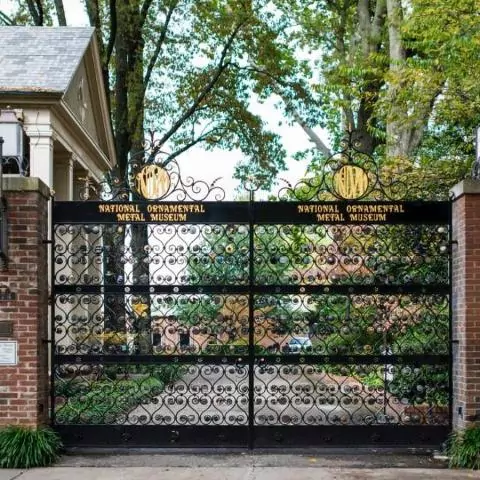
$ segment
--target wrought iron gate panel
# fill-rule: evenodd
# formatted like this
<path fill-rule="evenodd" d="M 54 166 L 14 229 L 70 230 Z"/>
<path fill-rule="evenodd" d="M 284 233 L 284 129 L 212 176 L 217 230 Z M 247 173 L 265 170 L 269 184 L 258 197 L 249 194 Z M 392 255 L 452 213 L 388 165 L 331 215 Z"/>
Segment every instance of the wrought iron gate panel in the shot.
<path fill-rule="evenodd" d="M 404 196 L 406 186 L 396 181 L 387 188 L 379 172 L 366 171 L 371 159 L 361 154 L 357 162 L 331 165 L 330 177 L 282 190 L 275 201 L 250 201 L 224 202 L 215 184 L 205 189 L 194 182 L 183 182 L 178 172 L 165 173 L 158 165 L 146 165 L 130 183 L 138 190 L 115 183 L 102 192 L 100 200 L 84 202 L 53 202 L 52 288 L 52 423 L 69 446 L 206 446 L 397 445 L 436 445 L 444 440 L 451 426 L 451 204 L 446 201 L 425 201 Z M 207 200 L 208 192 L 216 192 L 215 202 Z M 148 186 L 149 177 L 160 183 Z"/>

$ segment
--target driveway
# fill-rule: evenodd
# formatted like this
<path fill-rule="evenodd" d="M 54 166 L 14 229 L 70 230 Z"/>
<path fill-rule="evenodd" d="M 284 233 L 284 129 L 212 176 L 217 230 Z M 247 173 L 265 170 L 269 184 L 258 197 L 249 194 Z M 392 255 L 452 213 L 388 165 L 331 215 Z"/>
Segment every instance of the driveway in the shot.
<path fill-rule="evenodd" d="M 268 365 L 264 367 L 255 366 L 255 425 L 309 425 L 376 424 L 397 422 L 404 407 L 399 405 L 394 409 L 392 401 L 384 402 L 383 392 L 369 389 L 353 378 L 322 373 L 307 365 Z M 159 395 L 129 412 L 125 424 L 206 425 L 248 425 L 248 366 L 210 365 L 192 365 L 182 379 L 169 386 Z"/>

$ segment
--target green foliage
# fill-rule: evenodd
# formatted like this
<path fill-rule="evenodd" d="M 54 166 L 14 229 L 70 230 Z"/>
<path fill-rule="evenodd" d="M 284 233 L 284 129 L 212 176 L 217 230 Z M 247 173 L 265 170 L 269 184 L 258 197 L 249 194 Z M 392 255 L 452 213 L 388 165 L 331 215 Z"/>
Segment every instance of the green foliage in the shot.
<path fill-rule="evenodd" d="M 58 458 L 62 445 L 60 438 L 51 428 L 41 426 L 35 429 L 34 428 L 18 426 L 9 426 L 4 428 L 0 429 L 0 468 L 22 469 L 26 468 L 45 467 L 54 463 Z"/>
<path fill-rule="evenodd" d="M 88 382 L 78 378 L 55 379 L 55 395 L 64 399 L 64 403 L 57 402 L 56 421 L 60 424 L 91 424 L 114 423 L 118 416 L 125 414 L 143 402 L 148 402 L 152 398 L 160 394 L 166 386 L 180 379 L 186 372 L 186 366 L 176 365 L 133 365 L 122 367 L 116 366 L 104 366 L 103 377 Z"/>
<path fill-rule="evenodd" d="M 190 285 L 248 285 L 249 275 L 249 236 L 248 227 L 241 225 L 216 225 L 211 228 L 205 229 L 202 233 L 203 240 L 189 249 L 187 275 Z M 255 281 L 259 283 L 274 284 L 291 270 L 292 264 L 301 260 L 300 253 L 292 243 L 292 233 L 284 231 L 280 238 L 277 229 L 269 226 L 258 226 L 254 233 Z M 248 307 L 239 299 L 225 295 L 192 295 L 180 298 L 175 309 L 175 315 L 183 325 L 208 325 L 214 334 L 221 327 L 222 321 L 232 316 L 236 321 L 240 315 L 247 313 Z M 270 312 L 275 305 L 260 304 L 264 299 L 257 300 L 259 310 Z M 290 310 L 286 307 L 282 307 L 283 314 Z M 234 326 L 231 331 L 237 331 Z"/>
<path fill-rule="evenodd" d="M 406 366 L 398 365 L 392 374 L 392 378 L 387 385 L 387 390 L 398 399 L 407 399 L 410 405 L 420 405 L 425 404 L 439 406 L 444 406 L 448 405 L 449 397 L 449 374 L 448 369 L 444 366 L 427 365 L 419 366 Z"/>
<path fill-rule="evenodd" d="M 146 398 L 150 398 L 161 393 L 164 385 L 154 377 L 140 380 L 96 381 L 89 385 L 85 385 L 71 397 L 66 398 L 66 403 L 57 407 L 56 420 L 58 424 L 92 424 L 113 423 L 120 414 L 127 413 Z M 61 388 L 59 392 L 65 392 L 65 388 Z"/>
<path fill-rule="evenodd" d="M 449 457 L 449 468 L 461 468 L 480 469 L 480 428 L 476 426 L 472 426 L 462 431 L 452 433 L 447 444 L 447 454 Z"/>

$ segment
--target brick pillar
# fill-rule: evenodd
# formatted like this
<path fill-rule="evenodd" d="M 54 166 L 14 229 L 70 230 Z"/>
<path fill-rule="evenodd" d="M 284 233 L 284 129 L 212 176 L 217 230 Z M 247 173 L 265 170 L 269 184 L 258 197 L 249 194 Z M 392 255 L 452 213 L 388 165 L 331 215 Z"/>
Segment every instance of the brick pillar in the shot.
<path fill-rule="evenodd" d="M 453 223 L 453 297 L 452 301 L 453 311 L 453 422 L 454 429 L 461 429 L 476 421 L 480 421 L 480 182 L 469 179 L 463 181 L 454 187 L 452 191 L 454 196 L 452 219 Z"/>
<path fill-rule="evenodd" d="M 47 245 L 43 242 L 47 239 L 48 225 L 47 210 L 49 190 L 38 178 L 4 177 L 4 195 L 7 201 L 8 233 L 8 269 L 0 271 L 0 287 L 4 293 L 6 286 L 14 297 L 10 300 L 0 299 L 0 321 L 2 325 L 0 336 L 0 343 L 7 341 L 16 341 L 18 345 L 17 365 L 10 366 L 0 365 L 0 425 L 17 424 L 36 426 L 48 421 L 48 343 L 48 284 Z M 5 327 L 13 325 L 13 333 L 5 333 Z"/>

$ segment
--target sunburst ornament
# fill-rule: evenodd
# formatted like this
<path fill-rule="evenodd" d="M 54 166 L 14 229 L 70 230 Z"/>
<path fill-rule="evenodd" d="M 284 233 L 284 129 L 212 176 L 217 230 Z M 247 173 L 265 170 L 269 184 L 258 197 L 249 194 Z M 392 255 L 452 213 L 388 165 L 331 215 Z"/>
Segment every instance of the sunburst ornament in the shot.
<path fill-rule="evenodd" d="M 151 164 L 143 167 L 135 176 L 135 188 L 138 193 L 148 200 L 157 200 L 163 198 L 168 193 L 170 186 L 170 177 L 167 171 L 158 165 Z"/>
<path fill-rule="evenodd" d="M 336 171 L 333 177 L 333 186 L 336 192 L 341 198 L 349 200 L 357 199 L 363 196 L 367 192 L 369 185 L 369 181 L 367 173 L 360 167 L 353 165 L 343 165 L 340 169 Z"/>

